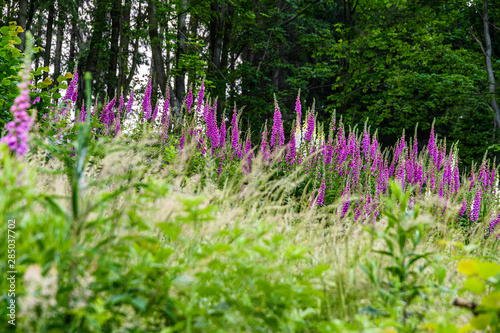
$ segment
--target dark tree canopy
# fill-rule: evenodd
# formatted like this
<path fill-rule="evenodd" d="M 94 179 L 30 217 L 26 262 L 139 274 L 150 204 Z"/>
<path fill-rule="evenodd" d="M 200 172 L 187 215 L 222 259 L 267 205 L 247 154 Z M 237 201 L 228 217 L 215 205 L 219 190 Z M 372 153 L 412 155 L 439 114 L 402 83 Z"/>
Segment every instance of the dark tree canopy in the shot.
<path fill-rule="evenodd" d="M 277 98 L 283 111 L 286 129 L 290 128 L 294 117 L 293 108 L 299 90 L 305 108 L 314 105 L 319 118 L 326 121 L 334 111 L 352 126 L 366 121 L 384 143 L 392 144 L 403 130 L 412 134 L 418 123 L 418 133 L 423 146 L 435 119 L 436 132 L 450 142 L 458 141 L 463 161 L 467 163 L 481 159 L 486 148 L 499 142 L 500 112 L 498 105 L 500 61 L 500 0 L 452 0 L 448 1 L 398 0 L 207 0 L 140 0 L 56 0 L 2 0 L 2 24 L 15 20 L 23 29 L 32 31 L 36 45 L 43 49 L 34 60 L 36 65 L 50 66 L 50 77 L 73 71 L 78 62 L 78 72 L 91 71 L 94 79 L 94 92 L 103 101 L 124 94 L 129 94 L 131 89 L 144 89 L 148 74 L 152 80 L 154 99 L 164 96 L 168 89 L 177 116 L 181 115 L 184 96 L 191 86 L 197 92 L 203 79 L 207 90 L 217 101 L 219 117 L 234 106 L 245 107 L 241 117 L 256 132 L 273 113 L 273 95 Z"/>

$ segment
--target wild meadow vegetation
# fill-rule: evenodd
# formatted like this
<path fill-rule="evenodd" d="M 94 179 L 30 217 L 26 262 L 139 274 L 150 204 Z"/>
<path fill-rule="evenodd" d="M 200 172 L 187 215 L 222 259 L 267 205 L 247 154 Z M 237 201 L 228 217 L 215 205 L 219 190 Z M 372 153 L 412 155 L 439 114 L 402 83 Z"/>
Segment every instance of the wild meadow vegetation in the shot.
<path fill-rule="evenodd" d="M 292 131 L 285 133 L 280 100 L 268 101 L 274 113 L 260 131 L 252 131 L 241 119 L 242 110 L 237 106 L 218 115 L 217 98 L 205 93 L 205 85 L 193 86 L 183 100 L 180 118 L 173 114 L 168 93 L 153 106 L 151 83 L 141 95 L 132 93 L 100 103 L 91 92 L 91 74 L 86 72 L 84 90 L 78 86 L 78 70 L 58 79 L 59 85 L 51 90 L 32 82 L 43 70 L 30 70 L 30 57 L 34 51 L 29 34 L 22 69 L 14 47 L 19 27 L 13 23 L 2 30 L 2 57 L 19 62 L 11 67 L 22 70 L 17 83 L 2 81 L 2 87 L 11 94 L 10 120 L 2 134 L 0 149 L 0 265 L 2 272 L 10 271 L 8 231 L 15 230 L 15 326 L 8 322 L 11 281 L 0 278 L 1 331 L 40 332 L 463 332 L 500 330 L 500 297 L 498 167 L 488 157 L 468 168 L 460 167 L 458 146 L 431 132 L 427 139 L 403 131 L 394 147 L 380 145 L 377 134 L 366 123 L 351 127 L 335 112 L 327 122 L 318 121 L 314 104 L 306 105 L 297 93 Z M 76 108 L 79 96 L 86 102 Z"/>

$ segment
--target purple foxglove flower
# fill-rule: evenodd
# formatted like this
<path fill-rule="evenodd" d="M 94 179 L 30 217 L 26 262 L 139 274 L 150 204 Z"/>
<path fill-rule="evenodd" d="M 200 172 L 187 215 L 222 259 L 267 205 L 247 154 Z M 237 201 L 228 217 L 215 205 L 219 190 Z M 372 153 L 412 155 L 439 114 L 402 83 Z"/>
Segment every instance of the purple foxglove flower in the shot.
<path fill-rule="evenodd" d="M 373 160 L 377 154 L 377 152 L 378 142 L 376 137 L 373 137 L 373 139 L 372 143 L 370 147 L 370 155 Z"/>
<path fill-rule="evenodd" d="M 115 115 L 112 109 L 111 111 L 110 109 L 109 114 L 109 124 L 114 124 L 115 119 Z"/>
<path fill-rule="evenodd" d="M 120 113 L 117 113 L 117 114 L 115 122 L 116 125 L 115 130 L 115 136 L 119 134 L 121 130 Z"/>
<path fill-rule="evenodd" d="M 496 163 L 494 162 L 490 175 L 490 181 L 489 185 L 492 187 L 494 185 L 495 179 L 496 165 L 495 165 Z"/>
<path fill-rule="evenodd" d="M 204 81 L 203 81 L 199 92 L 198 95 L 196 111 L 198 115 L 201 111 L 202 103 L 203 103 L 204 93 Z"/>
<path fill-rule="evenodd" d="M 483 187 L 485 187 L 488 185 L 489 181 L 489 177 L 487 177 L 486 168 L 486 164 L 485 160 L 483 160 L 479 171 L 479 176 L 478 181 L 482 182 Z"/>
<path fill-rule="evenodd" d="M 168 113 L 169 113 L 170 102 L 169 98 L 170 99 L 169 91 L 167 88 L 167 91 L 165 99 L 163 106 L 163 111 L 161 123 L 163 125 L 165 125 L 167 118 Z"/>
<path fill-rule="evenodd" d="M 116 101 L 115 97 L 106 107 L 102 109 L 101 114 L 101 123 L 105 124 L 107 129 L 114 119 L 114 115 L 112 111 L 112 107 L 113 108 Z"/>
<path fill-rule="evenodd" d="M 459 213 L 459 218 L 463 216 L 467 208 L 467 202 L 466 198 L 463 198 L 462 200 L 462 204 L 461 209 Z"/>
<path fill-rule="evenodd" d="M 225 119 L 225 115 L 223 115 L 222 123 L 221 123 L 219 135 L 219 147 L 221 147 L 224 151 L 225 146 L 226 136 L 226 128 Z"/>
<path fill-rule="evenodd" d="M 325 189 L 326 189 L 325 181 L 325 177 L 323 174 L 322 182 L 318 192 L 318 197 L 316 201 L 316 205 L 319 206 L 323 206 L 324 204 Z"/>
<path fill-rule="evenodd" d="M 458 192 L 460 185 L 460 178 L 459 174 L 458 163 L 457 164 L 456 162 L 455 167 L 453 174 L 453 180 L 454 178 L 453 184 L 454 182 L 453 192 L 456 193 Z"/>
<path fill-rule="evenodd" d="M 134 99 L 134 94 L 132 90 L 131 92 L 127 103 L 126 114 L 125 112 L 125 117 L 130 113 L 133 105 Z"/>
<path fill-rule="evenodd" d="M 347 213 L 349 209 L 350 201 L 348 200 L 344 202 L 342 207 L 341 214 L 341 218 L 344 218 Z"/>
<path fill-rule="evenodd" d="M 292 125 L 290 139 L 286 160 L 289 165 L 293 165 L 295 163 L 296 151 L 295 132 L 295 130 Z"/>
<path fill-rule="evenodd" d="M 331 142 L 330 141 L 327 145 L 325 150 L 326 152 L 324 156 L 324 161 L 325 165 L 330 165 L 332 162 L 334 150 L 333 143 Z"/>
<path fill-rule="evenodd" d="M 310 110 L 312 111 L 308 113 L 307 120 L 307 131 L 306 131 L 304 139 L 309 142 L 311 142 L 313 133 L 314 133 L 315 121 L 313 110 Z"/>
<path fill-rule="evenodd" d="M 77 88 L 78 76 L 78 70 L 76 66 L 75 69 L 75 73 L 73 76 L 67 89 L 64 97 L 63 100 L 64 101 L 68 100 L 74 102 L 73 97 L 74 99 L 75 91 L 76 86 Z M 77 93 L 76 96 L 77 98 Z"/>
<path fill-rule="evenodd" d="M 297 127 L 300 127 L 301 121 L 301 109 L 300 94 L 300 90 L 299 90 L 296 101 L 295 107 L 295 111 L 297 115 Z"/>
<path fill-rule="evenodd" d="M 119 105 L 117 111 L 119 114 L 122 111 L 124 104 L 123 92 L 120 96 L 119 101 Z"/>
<path fill-rule="evenodd" d="M 280 110 L 277 102 L 275 99 L 275 111 L 273 121 L 273 127 L 272 129 L 270 145 L 273 150 L 276 151 L 282 146 L 284 145 L 285 139 L 282 121 L 282 118 Z"/>
<path fill-rule="evenodd" d="M 86 111 L 83 104 L 82 103 L 81 112 L 80 110 L 79 120 L 81 123 L 86 122 Z"/>
<path fill-rule="evenodd" d="M 473 169 L 471 172 L 471 177 L 469 179 L 471 180 L 471 184 L 469 190 L 470 193 L 474 187 L 475 181 L 475 177 Z"/>
<path fill-rule="evenodd" d="M 71 99 L 73 103 L 76 103 L 78 96 L 78 71 L 76 67 L 75 69 L 75 74 L 73 77 L 75 84 L 74 82 L 74 87 L 73 92 L 71 96 Z M 73 83 L 73 80 L 72 81 Z"/>
<path fill-rule="evenodd" d="M 167 91 L 165 99 L 163 106 L 163 112 L 161 122 L 162 126 L 164 127 L 163 132 L 161 137 L 163 141 L 164 140 L 169 137 L 168 136 L 168 132 L 170 116 L 169 109 L 170 104 L 169 97 L 170 99 L 169 90 L 168 88 Z"/>
<path fill-rule="evenodd" d="M 40 102 L 41 99 L 38 95 L 32 103 L 33 105 L 39 102 Z"/>
<path fill-rule="evenodd" d="M 207 127 L 207 138 L 210 139 L 212 146 L 211 150 L 212 156 L 214 155 L 215 151 L 219 144 L 219 135 L 216 120 L 215 110 L 217 105 L 215 102 L 214 108 L 212 108 L 209 112 Z"/>
<path fill-rule="evenodd" d="M 262 134 L 262 137 L 260 149 L 263 157 L 263 161 L 268 161 L 270 158 L 270 151 L 269 146 L 267 142 L 267 124 L 265 124 L 264 130 Z"/>
<path fill-rule="evenodd" d="M 144 123 L 146 119 L 150 119 L 151 117 L 151 96 L 152 90 L 151 79 L 149 79 L 148 86 L 144 94 L 143 107 L 143 116 L 142 123 Z"/>
<path fill-rule="evenodd" d="M 183 132 L 181 137 L 180 140 L 179 146 L 179 150 L 183 150 L 185 139 L 185 133 Z"/>
<path fill-rule="evenodd" d="M 480 209 L 481 203 L 481 188 L 479 188 L 476 193 L 475 199 L 472 206 L 471 211 L 470 220 L 474 222 L 478 220 L 479 218 Z"/>
<path fill-rule="evenodd" d="M 208 124 L 209 120 L 210 109 L 209 102 L 208 100 L 207 100 L 204 107 L 202 115 L 202 117 L 205 123 Z"/>
<path fill-rule="evenodd" d="M 363 155 L 364 153 L 365 159 L 368 159 L 368 154 L 370 150 L 370 134 L 367 130 L 366 125 L 365 123 L 365 130 L 364 128 L 363 138 L 361 146 L 362 151 Z"/>
<path fill-rule="evenodd" d="M 437 165 L 438 159 L 438 155 L 435 137 L 434 130 L 434 124 L 432 124 L 430 136 L 428 146 L 428 150 L 429 154 L 433 160 L 436 165 Z"/>
<path fill-rule="evenodd" d="M 251 172 L 252 162 L 253 157 L 254 157 L 251 145 L 250 136 L 248 136 L 245 143 L 245 150 L 246 162 L 244 166 L 243 167 L 243 174 L 245 175 L 250 173 Z"/>
<path fill-rule="evenodd" d="M 191 113 L 191 109 L 193 102 L 193 96 L 192 87 L 190 87 L 189 92 L 186 98 L 186 106 L 188 110 L 188 113 Z"/>
<path fill-rule="evenodd" d="M 413 155 L 415 158 L 418 157 L 418 143 L 416 134 L 415 133 L 413 144 Z"/>
<path fill-rule="evenodd" d="M 158 104 L 156 104 L 152 117 L 152 123 L 154 124 L 156 120 L 157 114 L 158 116 Z"/>
<path fill-rule="evenodd" d="M 24 72 L 22 82 L 17 85 L 20 91 L 20 95 L 15 98 L 14 103 L 10 110 L 13 114 L 13 121 L 6 124 L 8 132 L 5 136 L 0 139 L 0 143 L 5 143 L 12 152 L 15 152 L 18 157 L 20 157 L 27 153 L 29 149 L 28 143 L 29 133 L 32 123 L 32 118 L 28 115 L 27 111 L 30 106 L 28 85 L 26 83 L 30 77 Z"/>
<path fill-rule="evenodd" d="M 489 228 L 489 232 L 491 232 L 488 234 L 493 234 L 497 226 L 500 221 L 500 213 L 499 213 L 496 219 L 490 222 Z"/>
<path fill-rule="evenodd" d="M 233 151 L 236 156 L 240 156 L 241 154 L 240 152 L 241 148 L 239 142 L 239 134 L 237 118 L 237 112 L 235 108 L 234 111 L 231 123 L 232 130 L 231 131 L 231 143 Z"/>

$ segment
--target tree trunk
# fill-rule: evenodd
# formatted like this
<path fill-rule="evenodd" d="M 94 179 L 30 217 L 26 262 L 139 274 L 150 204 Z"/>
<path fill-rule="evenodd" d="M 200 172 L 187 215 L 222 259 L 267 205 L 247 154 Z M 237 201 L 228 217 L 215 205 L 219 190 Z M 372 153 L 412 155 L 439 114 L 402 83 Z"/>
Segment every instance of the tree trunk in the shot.
<path fill-rule="evenodd" d="M 58 16 L 56 24 L 57 24 L 56 43 L 55 53 L 54 66 L 54 76 L 56 80 L 61 74 L 61 66 L 62 48 L 64 36 L 64 16 L 63 18 L 64 13 L 63 9 L 61 5 L 61 1 L 59 1 Z"/>
<path fill-rule="evenodd" d="M 138 62 L 139 44 L 139 35 L 137 35 L 135 39 L 134 46 L 134 51 L 132 57 L 132 63 L 126 82 L 124 90 L 124 95 L 128 96 L 129 87 L 132 80 L 137 67 Z M 141 25 L 143 20 L 142 5 L 142 3 L 139 3 L 138 16 L 137 14 L 136 29 L 134 30 L 138 31 L 141 29 Z"/>
<path fill-rule="evenodd" d="M 149 35 L 151 44 L 153 64 L 153 70 L 155 81 L 159 84 L 161 91 L 162 95 L 166 95 L 167 83 L 167 79 L 166 75 L 161 47 L 161 41 L 158 34 L 158 27 L 157 14 L 156 3 L 152 0 L 148 0 L 148 6 L 147 13 L 148 11 L 149 29 Z"/>
<path fill-rule="evenodd" d="M 197 32 L 199 24 L 198 16 L 194 15 L 191 15 L 189 21 L 189 37 L 194 40 L 197 36 Z M 197 77 L 195 72 L 193 73 L 188 73 L 188 87 L 193 85 L 196 81 Z M 188 46 L 186 52 L 190 55 L 195 55 L 199 52 L 194 46 L 190 46 L 189 48 Z"/>
<path fill-rule="evenodd" d="M 44 67 L 45 67 L 49 66 L 50 62 L 51 49 L 52 43 L 53 28 L 54 12 L 54 3 L 51 3 L 49 9 L 48 19 L 47 23 L 46 42 L 45 46 L 44 63 Z M 49 75 L 45 71 L 43 75 L 44 79 Z"/>
<path fill-rule="evenodd" d="M 83 67 L 86 72 L 90 72 L 92 75 L 92 81 L 96 82 L 95 81 L 99 79 L 97 75 L 96 70 L 98 60 L 97 55 L 100 51 L 100 45 L 102 41 L 103 30 L 105 25 L 106 11 L 107 11 L 106 4 L 106 0 L 96 0 L 96 9 L 93 22 L 91 39 L 90 43 L 89 52 L 85 63 Z M 79 91 L 84 91 L 84 82 L 83 75 L 79 75 Z M 81 101 L 83 101 L 83 94 L 78 94 L 78 101 L 79 99 L 78 105 L 81 105 Z"/>
<path fill-rule="evenodd" d="M 121 0 L 116 0 L 111 3 L 111 21 L 112 27 L 111 36 L 110 55 L 110 59 L 109 63 L 108 68 L 107 86 L 108 96 L 110 100 L 115 97 L 115 93 L 117 86 L 117 69 L 118 61 L 119 45 L 120 27 L 121 5 Z"/>
<path fill-rule="evenodd" d="M 17 24 L 20 26 L 25 30 L 28 28 L 26 26 L 27 16 L 28 0 L 20 0 L 19 5 L 19 11 L 18 20 Z M 20 51 L 24 51 L 25 45 L 25 32 L 18 34 L 18 36 L 21 40 L 21 44 L 17 45 Z"/>
<path fill-rule="evenodd" d="M 219 4 L 219 0 L 214 0 L 211 5 L 212 17 L 210 24 L 210 48 L 214 69 L 212 70 L 216 71 L 219 69 L 221 62 L 222 47 L 223 41 L 224 17 L 225 11 L 227 5 L 223 4 Z"/>
<path fill-rule="evenodd" d="M 29 1 L 29 5 L 27 15 L 26 27 L 25 29 L 26 31 L 30 31 L 34 16 L 35 10 L 35 1 L 33 0 L 31 1 Z"/>
<path fill-rule="evenodd" d="M 74 11 L 74 14 L 71 21 L 72 23 L 71 32 L 70 43 L 69 56 L 68 63 L 71 71 L 75 62 L 76 53 L 77 27 L 78 29 L 79 14 L 80 0 L 76 0 L 76 11 Z"/>
<path fill-rule="evenodd" d="M 181 64 L 181 60 L 182 56 L 186 54 L 186 35 L 187 31 L 186 26 L 186 16 L 187 0 L 181 0 L 180 7 L 179 9 L 180 13 L 178 16 L 177 46 L 176 57 L 176 68 L 178 69 L 178 73 L 175 79 L 175 91 L 174 108 L 176 116 L 180 116 L 180 110 L 186 90 L 185 83 L 185 76 L 186 72 L 184 68 Z"/>
<path fill-rule="evenodd" d="M 491 60 L 492 56 L 492 45 L 489 31 L 488 12 L 488 0 L 483 0 L 483 21 L 485 40 L 485 55 L 486 67 L 490 84 L 489 85 L 489 93 L 491 97 L 491 101 L 492 107 L 494 111 L 494 119 L 498 128 L 500 128 L 500 108 L 497 102 L 495 94 L 495 87 L 496 85 L 494 73 Z"/>
<path fill-rule="evenodd" d="M 127 74 L 129 54 L 130 34 L 130 28 L 131 6 L 131 0 L 126 0 L 123 9 L 123 15 L 120 16 L 120 34 L 119 69 L 119 75 L 118 80 L 119 92 L 123 93 L 126 97 L 125 88 L 127 81 Z"/>

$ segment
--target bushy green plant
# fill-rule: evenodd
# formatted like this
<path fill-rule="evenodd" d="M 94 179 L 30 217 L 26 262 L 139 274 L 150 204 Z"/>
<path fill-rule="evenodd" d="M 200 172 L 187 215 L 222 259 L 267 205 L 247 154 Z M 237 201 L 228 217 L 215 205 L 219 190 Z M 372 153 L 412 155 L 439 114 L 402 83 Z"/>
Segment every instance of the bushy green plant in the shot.
<path fill-rule="evenodd" d="M 390 182 L 391 196 L 386 199 L 386 207 L 382 212 L 387 218 L 387 224 L 385 229 L 374 228 L 366 228 L 369 232 L 373 232 L 375 237 L 382 241 L 382 249 L 374 248 L 372 252 L 377 253 L 390 260 L 387 264 L 377 259 L 367 259 L 362 268 L 374 285 L 382 299 L 382 304 L 387 315 L 392 316 L 405 325 L 409 315 L 408 308 L 417 296 L 423 296 L 426 285 L 422 272 L 431 262 L 433 252 L 421 252 L 419 247 L 429 229 L 429 225 L 419 220 L 419 206 L 409 207 L 408 202 L 411 192 L 407 190 L 404 194 L 399 183 Z"/>
<path fill-rule="evenodd" d="M 1 37 L 0 42 L 0 130 L 2 130 L 6 122 L 10 121 L 12 117 L 9 110 L 13 103 L 14 99 L 19 93 L 17 86 L 19 80 L 18 75 L 21 69 L 21 52 L 14 46 L 21 43 L 21 39 L 17 35 L 24 30 L 14 22 L 10 22 L 8 26 L 4 26 L 0 28 Z"/>

